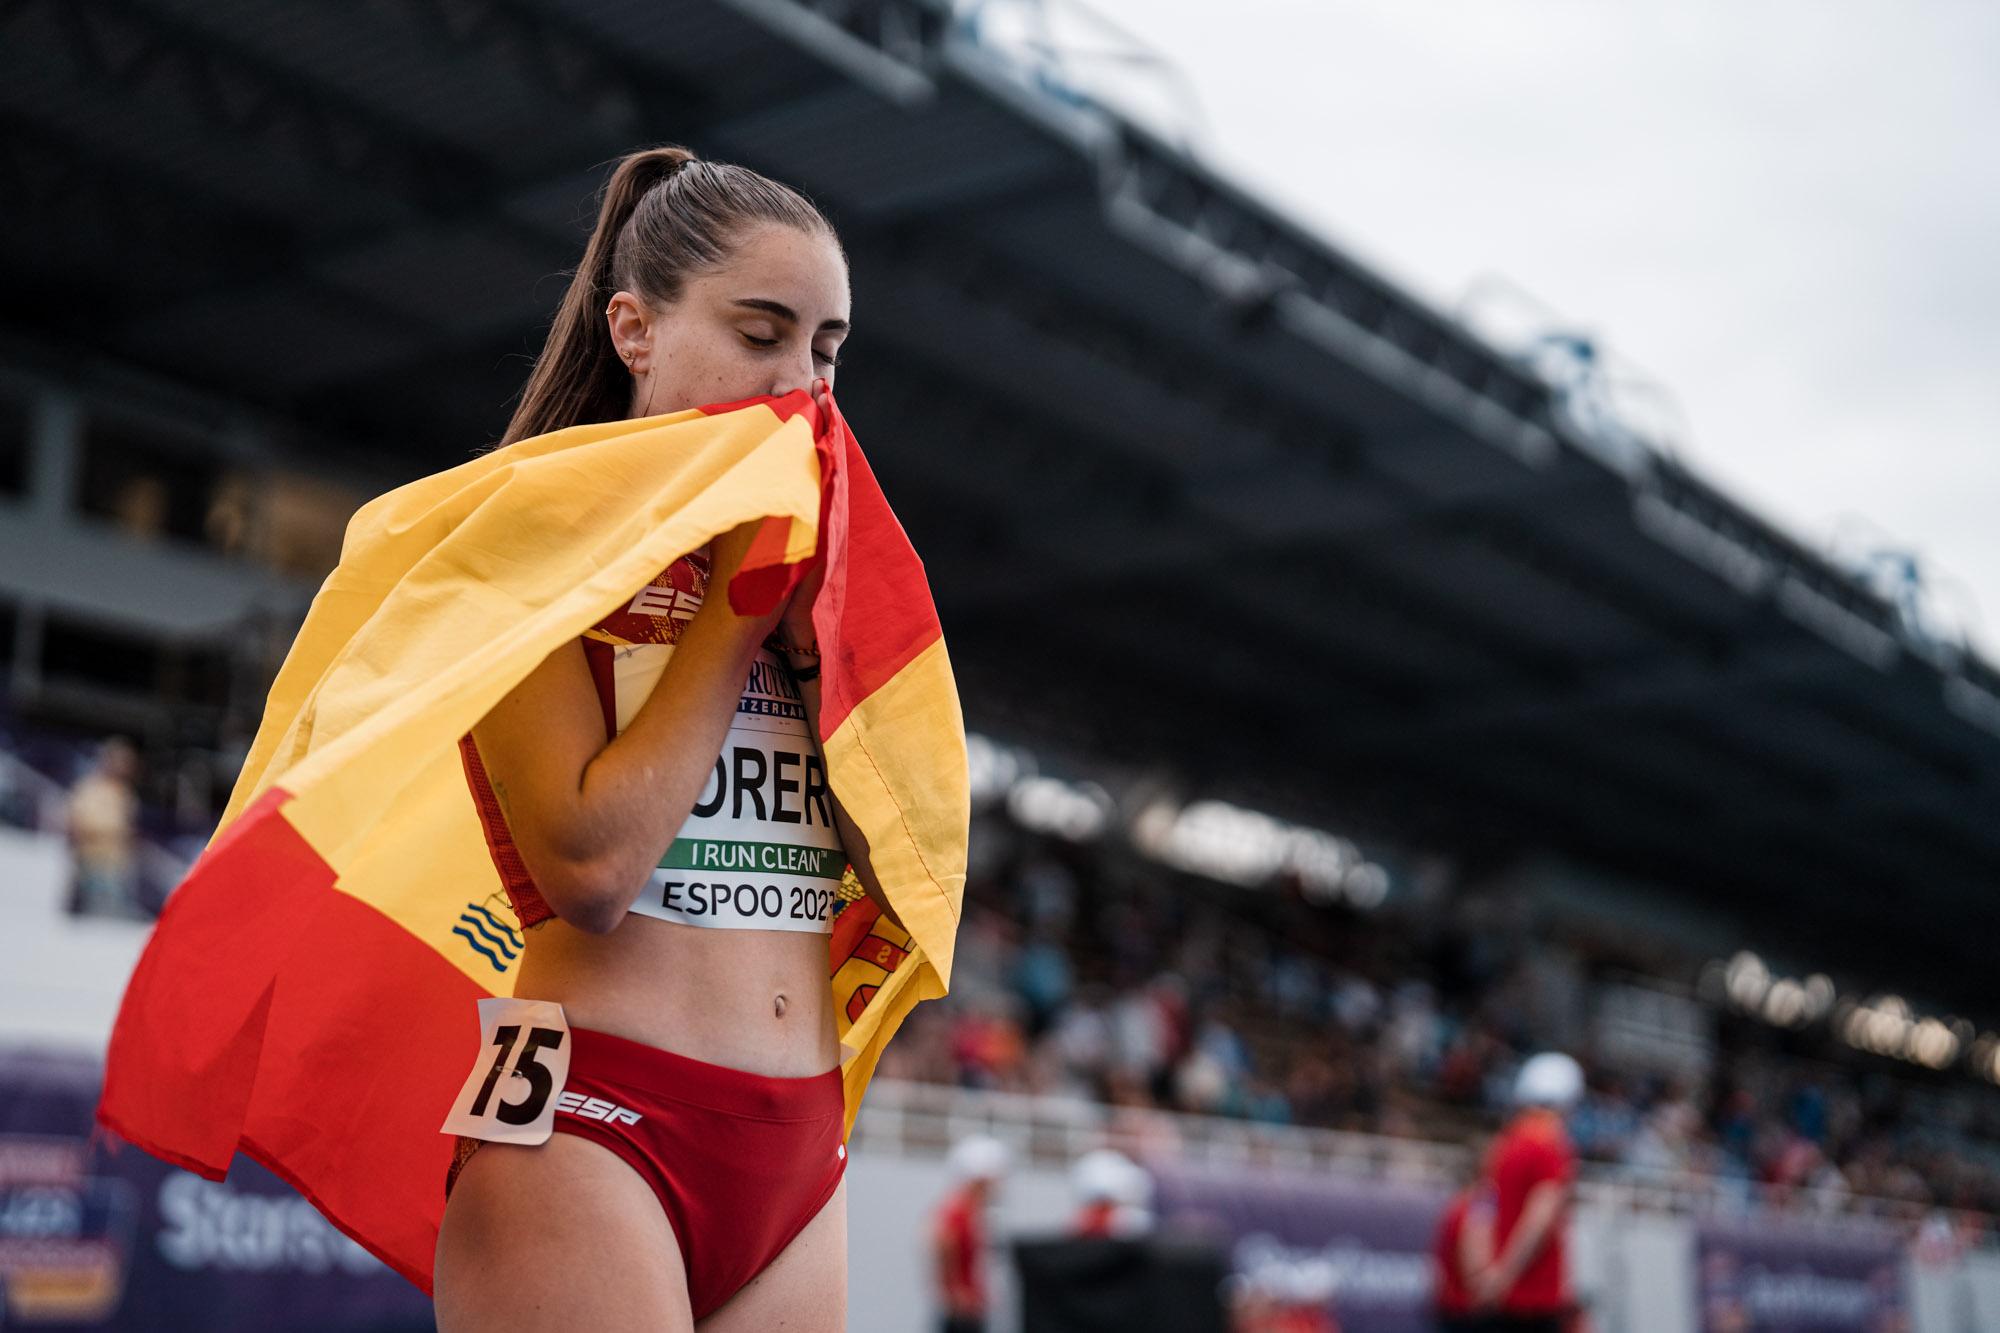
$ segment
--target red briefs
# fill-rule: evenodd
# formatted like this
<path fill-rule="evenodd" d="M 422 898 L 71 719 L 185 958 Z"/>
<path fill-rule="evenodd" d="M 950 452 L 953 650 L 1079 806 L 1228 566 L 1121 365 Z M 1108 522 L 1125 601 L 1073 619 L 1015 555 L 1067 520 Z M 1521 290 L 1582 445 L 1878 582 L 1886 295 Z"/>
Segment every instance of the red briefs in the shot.
<path fill-rule="evenodd" d="M 845 1169 L 843 1082 L 838 1068 L 807 1078 L 772 1078 L 707 1063 L 602 1032 L 571 1027 L 572 1053 L 569 1074 L 554 1117 L 554 1131 L 588 1138 L 617 1154 L 651 1186 L 669 1220 L 684 1260 L 693 1316 L 699 1320 L 718 1309 L 772 1261 L 818 1212 L 836 1190 Z M 446 1183 L 447 1197 L 460 1169 L 481 1143 L 461 1137 Z"/>

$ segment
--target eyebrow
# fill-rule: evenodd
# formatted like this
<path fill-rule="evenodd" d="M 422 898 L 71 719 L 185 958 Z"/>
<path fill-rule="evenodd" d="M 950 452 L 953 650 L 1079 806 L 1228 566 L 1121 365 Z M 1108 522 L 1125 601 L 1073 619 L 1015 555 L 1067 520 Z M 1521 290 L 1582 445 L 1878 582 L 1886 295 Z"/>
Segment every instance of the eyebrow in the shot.
<path fill-rule="evenodd" d="M 799 317 L 791 308 L 777 301 L 761 298 L 743 298 L 735 301 L 735 305 L 768 313 L 795 324 L 799 322 Z M 849 332 L 851 327 L 848 321 L 839 319 L 830 319 L 819 324 L 819 331 Z"/>

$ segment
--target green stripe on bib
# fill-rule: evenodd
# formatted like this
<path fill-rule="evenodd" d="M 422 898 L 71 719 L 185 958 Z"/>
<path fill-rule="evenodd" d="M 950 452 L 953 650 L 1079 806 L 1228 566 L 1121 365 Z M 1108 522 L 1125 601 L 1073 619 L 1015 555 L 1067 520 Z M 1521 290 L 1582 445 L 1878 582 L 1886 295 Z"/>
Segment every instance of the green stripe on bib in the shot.
<path fill-rule="evenodd" d="M 664 869 L 776 872 L 837 881 L 842 877 L 847 861 L 843 850 L 771 842 L 680 838 L 672 844 L 657 866 Z"/>

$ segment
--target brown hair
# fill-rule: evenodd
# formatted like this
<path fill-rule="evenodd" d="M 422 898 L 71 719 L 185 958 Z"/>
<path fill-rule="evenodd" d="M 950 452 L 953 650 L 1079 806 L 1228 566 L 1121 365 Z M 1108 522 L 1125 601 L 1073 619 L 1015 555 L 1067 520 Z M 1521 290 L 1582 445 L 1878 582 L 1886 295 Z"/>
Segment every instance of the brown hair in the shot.
<path fill-rule="evenodd" d="M 779 223 L 839 240 L 829 220 L 799 192 L 745 167 L 702 160 L 680 146 L 662 146 L 633 153 L 620 160 L 604 188 L 597 223 L 505 433 L 501 445 L 573 425 L 620 419 L 629 407 L 629 373 L 615 351 L 604 314 L 605 302 L 618 290 L 630 290 L 657 306 L 677 300 L 689 274 L 723 261 L 746 226 L 761 222 Z"/>

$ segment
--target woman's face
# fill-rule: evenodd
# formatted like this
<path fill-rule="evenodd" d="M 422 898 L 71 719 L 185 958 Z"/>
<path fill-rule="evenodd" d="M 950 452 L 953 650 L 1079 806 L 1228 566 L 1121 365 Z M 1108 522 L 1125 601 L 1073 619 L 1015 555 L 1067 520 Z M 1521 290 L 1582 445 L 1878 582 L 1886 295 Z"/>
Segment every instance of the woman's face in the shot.
<path fill-rule="evenodd" d="M 628 290 L 613 295 L 607 314 L 615 348 L 634 372 L 630 416 L 639 417 L 809 388 L 815 378 L 833 382 L 839 351 L 849 331 L 850 295 L 845 261 L 832 238 L 777 224 L 762 224 L 745 234 L 725 262 L 689 277 L 677 301 L 656 309 Z"/>

